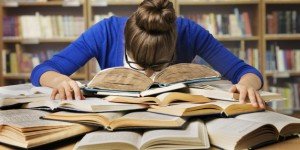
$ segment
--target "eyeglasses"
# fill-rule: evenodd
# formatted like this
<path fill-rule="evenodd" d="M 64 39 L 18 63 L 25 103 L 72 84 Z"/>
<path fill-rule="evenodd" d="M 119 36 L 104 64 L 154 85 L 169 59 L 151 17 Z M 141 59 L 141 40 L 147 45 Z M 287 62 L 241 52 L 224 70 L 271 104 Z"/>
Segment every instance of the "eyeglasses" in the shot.
<path fill-rule="evenodd" d="M 136 62 L 130 61 L 129 62 L 128 57 L 125 49 L 125 59 L 127 64 L 133 69 L 141 71 L 145 71 L 146 69 L 150 69 L 154 71 L 160 71 L 165 68 L 169 66 L 174 63 L 174 60 L 175 52 L 174 52 L 172 57 L 170 61 L 163 61 L 155 64 L 151 64 L 143 65 L 143 67 L 142 67 L 138 64 Z"/>

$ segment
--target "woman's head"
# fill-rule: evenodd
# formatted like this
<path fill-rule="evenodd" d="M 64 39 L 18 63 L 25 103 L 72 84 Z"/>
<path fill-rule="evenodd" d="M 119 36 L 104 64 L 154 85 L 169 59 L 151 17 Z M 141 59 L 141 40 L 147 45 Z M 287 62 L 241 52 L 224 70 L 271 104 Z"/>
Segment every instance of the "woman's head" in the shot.
<path fill-rule="evenodd" d="M 127 55 L 131 58 L 141 67 L 147 69 L 151 66 L 157 66 L 151 69 L 158 70 L 164 68 L 174 58 L 177 35 L 176 26 L 176 16 L 174 8 L 173 3 L 166 0 L 144 0 L 139 6 L 137 10 L 128 20 L 126 24 L 125 31 L 125 46 Z"/>

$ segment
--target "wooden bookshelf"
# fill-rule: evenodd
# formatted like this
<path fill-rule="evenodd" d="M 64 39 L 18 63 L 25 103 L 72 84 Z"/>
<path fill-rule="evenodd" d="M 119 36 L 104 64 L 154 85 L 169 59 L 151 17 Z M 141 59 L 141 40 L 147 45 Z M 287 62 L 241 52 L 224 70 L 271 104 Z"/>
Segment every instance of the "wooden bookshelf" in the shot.
<path fill-rule="evenodd" d="M 69 43 L 75 40 L 76 39 L 78 38 L 76 37 L 64 37 L 48 38 L 42 38 L 30 39 L 26 39 L 19 37 L 3 37 L 3 42 L 6 43 L 21 43 L 25 44 L 30 43 L 28 44 L 34 43 L 32 44 L 37 43 L 35 44 L 42 43 Z"/>
<path fill-rule="evenodd" d="M 88 26 L 87 19 L 87 13 L 86 0 L 73 1 L 67 2 L 55 0 L 56 1 L 40 2 L 21 2 L 17 3 L 15 2 L 3 3 L 1 6 L 1 21 L 2 21 L 3 16 L 33 15 L 37 10 L 40 14 L 45 15 L 59 15 L 80 16 L 83 18 L 84 28 L 85 30 Z M 16 45 L 20 45 L 21 48 L 26 47 L 26 49 L 22 49 L 23 52 L 35 51 L 29 47 L 34 47 L 35 50 L 41 43 L 44 48 L 46 44 L 50 48 L 54 46 L 54 48 L 60 47 L 59 49 L 63 49 L 65 44 L 70 43 L 79 37 L 70 37 L 72 36 L 64 37 L 42 38 L 33 38 L 11 37 L 3 37 L 1 34 L 2 39 L 1 46 L 1 52 L 3 48 L 14 52 Z M 10 81 L 15 82 L 14 80 L 21 80 L 28 83 L 30 77 L 30 73 L 7 73 L 3 74 L 1 71 L 1 81 L 1 85 L 5 85 L 10 84 Z M 86 65 L 82 71 L 71 76 L 73 79 L 80 80 L 88 80 L 88 68 Z M 2 52 L 1 55 L 1 67 L 3 66 L 2 59 Z M 61 11 L 65 9 L 71 12 L 67 12 Z M 1 33 L 3 27 L 1 22 Z M 33 46 L 24 46 L 28 44 Z"/>
<path fill-rule="evenodd" d="M 265 36 L 265 40 L 274 40 L 278 41 L 285 40 L 298 40 L 296 41 L 300 40 L 300 34 L 296 33 L 298 34 L 266 34 Z"/>
<path fill-rule="evenodd" d="M 257 0 L 223 0 L 225 1 L 219 0 L 177 0 L 179 5 L 201 5 L 205 6 L 212 5 L 238 5 L 253 4 L 257 4 L 261 1 Z"/>

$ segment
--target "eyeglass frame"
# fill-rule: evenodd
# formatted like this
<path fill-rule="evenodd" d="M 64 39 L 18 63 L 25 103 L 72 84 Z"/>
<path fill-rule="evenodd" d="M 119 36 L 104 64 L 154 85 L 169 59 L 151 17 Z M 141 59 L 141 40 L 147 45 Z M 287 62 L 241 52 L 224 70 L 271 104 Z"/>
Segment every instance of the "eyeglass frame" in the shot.
<path fill-rule="evenodd" d="M 170 61 L 161 62 L 153 65 L 148 65 L 148 67 L 144 68 L 140 67 L 142 68 L 137 68 L 131 65 L 132 64 L 138 65 L 139 66 L 139 64 L 137 64 L 137 63 L 133 61 L 129 61 L 128 58 L 126 51 L 125 49 L 125 59 L 126 63 L 130 66 L 129 67 L 135 70 L 142 71 L 144 71 L 150 68 L 151 69 L 154 71 L 159 71 L 163 70 L 161 69 L 158 70 L 152 68 L 154 68 L 164 64 L 169 64 L 165 67 L 171 66 L 170 65 L 174 64 L 175 52 L 174 52 Z"/>

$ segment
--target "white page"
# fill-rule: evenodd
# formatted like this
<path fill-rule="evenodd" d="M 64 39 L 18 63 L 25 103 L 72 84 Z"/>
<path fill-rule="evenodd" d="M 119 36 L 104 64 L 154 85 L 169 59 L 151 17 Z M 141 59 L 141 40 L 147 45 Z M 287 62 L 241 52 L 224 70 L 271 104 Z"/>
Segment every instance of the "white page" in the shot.
<path fill-rule="evenodd" d="M 81 146 L 92 145 L 98 144 L 113 143 L 112 146 L 116 147 L 117 144 L 115 143 L 126 143 L 137 146 L 140 141 L 141 137 L 141 136 L 139 133 L 131 131 L 117 131 L 113 132 L 103 131 L 97 131 L 85 135 L 82 140 L 78 143 L 76 145 L 74 149 L 80 149 Z M 120 146 L 119 149 L 122 149 Z"/>
<path fill-rule="evenodd" d="M 263 112 L 258 112 L 246 114 L 240 115 L 235 118 L 239 119 L 256 122 L 267 123 L 272 124 L 279 130 L 277 131 L 281 131 L 283 127 L 284 127 L 289 124 L 294 123 L 299 123 L 300 125 L 300 119 L 292 117 L 282 114 L 270 111 L 267 111 Z"/>
<path fill-rule="evenodd" d="M 184 129 L 164 129 L 152 130 L 144 132 L 144 133 L 142 138 L 140 147 L 147 142 L 150 142 L 151 140 L 156 141 L 161 141 L 163 138 L 164 142 L 167 138 L 168 143 L 165 142 L 166 147 L 171 145 L 173 144 L 182 147 L 187 146 L 185 147 L 194 146 L 199 148 L 209 148 L 209 142 L 206 127 L 202 121 L 201 120 L 197 120 L 197 121 L 190 122 L 190 124 Z M 185 144 L 179 144 L 181 143 L 187 143 Z"/>
<path fill-rule="evenodd" d="M 24 109 L 16 109 L 14 110 L 10 110 L 0 111 L 0 125 L 9 125 L 21 128 L 31 127 L 50 126 L 65 126 L 72 125 L 71 123 L 55 121 L 45 120 L 41 120 L 40 117 L 50 114 L 48 112 L 36 110 Z"/>

